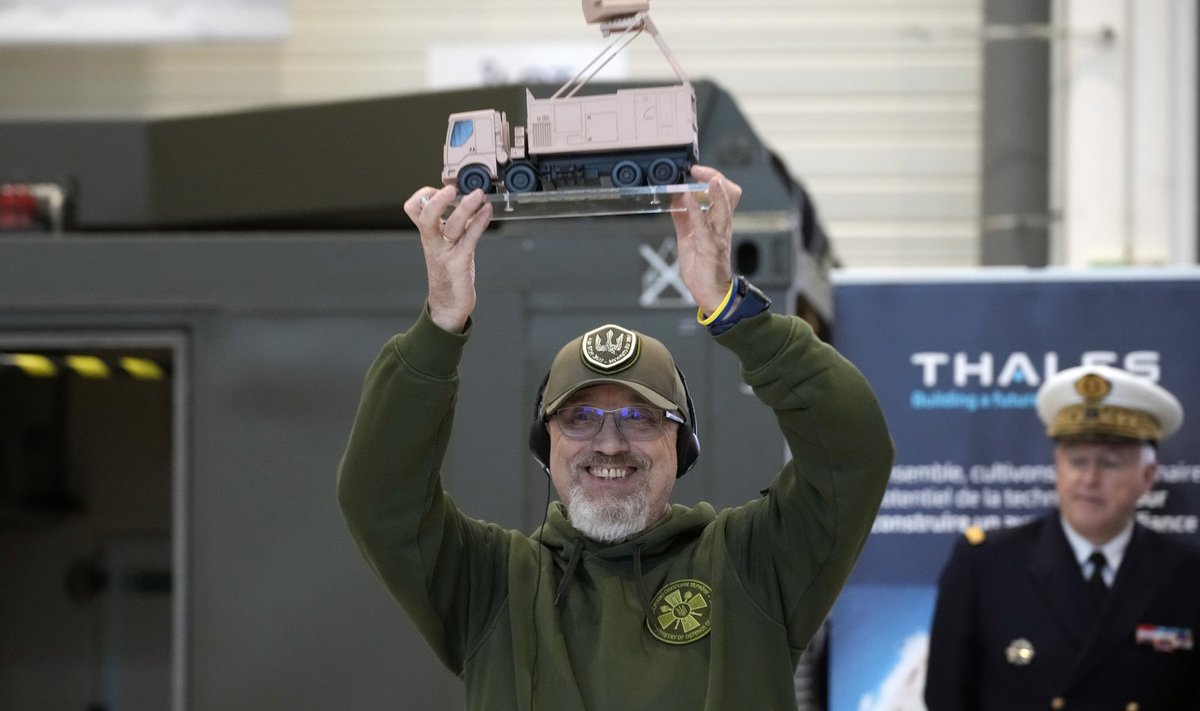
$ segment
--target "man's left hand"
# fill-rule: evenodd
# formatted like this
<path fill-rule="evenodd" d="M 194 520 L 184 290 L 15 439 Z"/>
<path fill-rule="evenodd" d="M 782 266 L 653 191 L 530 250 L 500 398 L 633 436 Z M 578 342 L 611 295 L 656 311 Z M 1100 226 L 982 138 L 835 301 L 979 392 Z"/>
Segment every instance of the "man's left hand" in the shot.
<path fill-rule="evenodd" d="M 720 307 L 732 283 L 731 253 L 732 231 L 732 216 L 743 190 L 712 167 L 696 165 L 690 171 L 694 179 L 708 183 L 709 208 L 703 210 L 692 193 L 684 193 L 678 198 L 685 209 L 671 213 L 676 232 L 678 259 L 681 278 L 703 313 L 712 314 Z"/>

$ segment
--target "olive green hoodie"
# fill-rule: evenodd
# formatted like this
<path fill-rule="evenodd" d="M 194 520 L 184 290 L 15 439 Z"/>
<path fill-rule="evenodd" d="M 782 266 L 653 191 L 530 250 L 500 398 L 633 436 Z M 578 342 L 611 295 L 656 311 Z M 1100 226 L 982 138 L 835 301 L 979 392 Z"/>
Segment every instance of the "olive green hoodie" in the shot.
<path fill-rule="evenodd" d="M 882 414 L 866 379 L 799 319 L 766 313 L 743 321 L 716 339 L 741 359 L 743 378 L 775 413 L 793 456 L 763 494 L 745 505 L 716 513 L 710 505 L 674 506 L 659 524 L 628 540 L 610 545 L 584 538 L 570 525 L 560 504 L 550 506 L 546 524 L 531 536 L 466 517 L 442 489 L 439 472 L 451 429 L 461 351 L 469 336 L 442 332 L 424 314 L 409 332 L 392 338 L 368 373 L 360 408 L 339 475 L 339 502 L 360 550 L 445 665 L 465 680 L 469 710 L 712 711 L 795 709 L 794 666 L 836 599 L 866 539 L 885 488 L 894 453 Z M 764 473 L 739 471 L 722 474 L 744 479 L 752 492 Z"/>

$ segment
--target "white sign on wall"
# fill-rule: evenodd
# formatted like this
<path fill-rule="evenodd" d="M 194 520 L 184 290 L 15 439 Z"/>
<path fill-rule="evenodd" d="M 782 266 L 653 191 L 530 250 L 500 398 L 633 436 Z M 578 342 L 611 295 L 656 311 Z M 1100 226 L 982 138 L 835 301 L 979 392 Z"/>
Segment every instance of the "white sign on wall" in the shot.
<path fill-rule="evenodd" d="M 3 0 L 0 4 L 0 44 L 118 44 L 242 39 L 246 40 L 281 39 L 288 33 L 288 0 Z"/>
<path fill-rule="evenodd" d="M 506 84 L 565 83 L 590 63 L 605 47 L 600 43 L 532 44 L 432 44 L 426 51 L 426 86 L 431 89 L 445 89 Z M 625 56 L 617 55 L 593 77 L 598 81 L 619 81 L 627 77 Z"/>

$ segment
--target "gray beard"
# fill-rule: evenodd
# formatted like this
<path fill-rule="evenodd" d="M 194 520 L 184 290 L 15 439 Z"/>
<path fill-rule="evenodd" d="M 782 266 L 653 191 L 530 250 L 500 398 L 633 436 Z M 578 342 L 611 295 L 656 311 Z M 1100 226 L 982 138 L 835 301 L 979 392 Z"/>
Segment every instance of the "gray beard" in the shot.
<path fill-rule="evenodd" d="M 588 499 L 579 483 L 572 483 L 570 502 L 568 509 L 568 517 L 573 527 L 588 538 L 603 542 L 616 542 L 640 533 L 647 527 L 650 513 L 647 490 L 640 488 L 623 497 L 602 500 Z"/>

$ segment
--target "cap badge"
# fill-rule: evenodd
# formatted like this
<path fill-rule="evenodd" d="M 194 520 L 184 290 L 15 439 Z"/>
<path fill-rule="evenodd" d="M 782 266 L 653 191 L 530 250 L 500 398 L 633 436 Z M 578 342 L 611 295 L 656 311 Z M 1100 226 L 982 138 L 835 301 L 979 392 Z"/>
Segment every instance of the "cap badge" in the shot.
<path fill-rule="evenodd" d="M 1108 395 L 1112 389 L 1112 383 L 1108 380 L 1100 375 L 1095 373 L 1089 373 L 1079 378 L 1075 383 L 1075 389 L 1078 394 L 1086 400 L 1090 402 L 1094 402 L 1102 399 Z"/>
<path fill-rule="evenodd" d="M 581 340 L 581 355 L 584 362 L 590 369 L 604 373 L 615 373 L 630 367 L 636 362 L 640 349 L 640 344 L 636 333 L 618 326 L 609 324 L 587 332 Z"/>
<path fill-rule="evenodd" d="M 1005 651 L 1007 661 L 1011 664 L 1020 666 L 1024 666 L 1031 663 L 1035 654 L 1033 646 L 1031 642 L 1023 637 L 1012 641 Z"/>
<path fill-rule="evenodd" d="M 692 579 L 683 579 L 669 583 L 660 590 L 651 603 L 652 615 L 646 619 L 647 627 L 654 637 L 665 643 L 679 645 L 694 642 L 708 635 L 711 630 L 711 588 L 703 582 Z"/>

